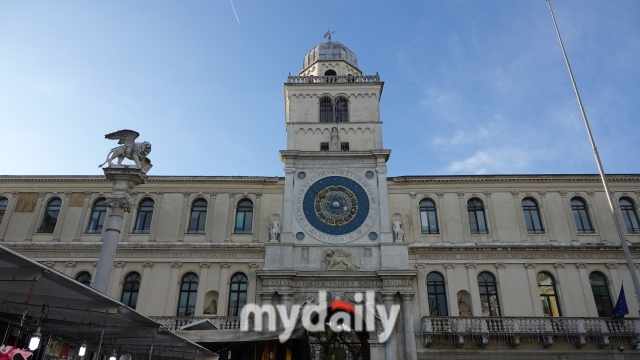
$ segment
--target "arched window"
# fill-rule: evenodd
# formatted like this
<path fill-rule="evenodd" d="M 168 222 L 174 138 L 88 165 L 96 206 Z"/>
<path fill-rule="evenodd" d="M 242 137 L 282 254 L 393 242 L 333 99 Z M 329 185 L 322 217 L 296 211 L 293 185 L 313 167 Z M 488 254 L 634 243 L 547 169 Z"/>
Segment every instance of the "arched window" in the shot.
<path fill-rule="evenodd" d="M 243 307 L 244 307 L 246 303 L 247 293 L 247 276 L 242 273 L 236 273 L 232 278 L 230 288 L 229 301 L 228 316 L 239 316 Z"/>
<path fill-rule="evenodd" d="M 482 311 L 483 316 L 500 316 L 500 309 L 497 290 L 497 285 L 494 277 L 491 273 L 487 272 L 481 272 L 478 276 L 478 283 L 481 303 Z"/>
<path fill-rule="evenodd" d="M 90 273 L 85 271 L 83 271 L 76 276 L 76 280 L 81 283 L 87 286 L 91 286 L 92 277 Z"/>
<path fill-rule="evenodd" d="M 427 286 L 429 306 L 430 316 L 448 316 L 447 305 L 444 277 L 440 273 L 436 272 L 430 272 L 427 277 Z"/>
<path fill-rule="evenodd" d="M 435 203 L 432 200 L 426 199 L 420 202 L 419 206 L 421 222 L 421 234 L 437 234 L 439 233 L 437 221 L 437 216 Z"/>
<path fill-rule="evenodd" d="M 207 212 L 207 201 L 203 199 L 197 199 L 192 205 L 191 211 L 191 215 L 189 223 L 188 233 L 193 234 L 203 234 L 205 231 L 205 227 Z"/>
<path fill-rule="evenodd" d="M 246 199 L 239 202 L 237 209 L 236 217 L 235 234 L 250 234 L 252 230 L 253 203 L 250 200 Z"/>
<path fill-rule="evenodd" d="M 571 201 L 571 206 L 577 230 L 578 233 L 594 233 L 595 231 L 589 216 L 587 204 L 582 200 L 578 198 L 573 198 Z"/>
<path fill-rule="evenodd" d="M 620 210 L 627 229 L 627 233 L 640 233 L 640 223 L 637 212 L 636 213 L 635 205 L 631 199 L 627 198 L 622 198 L 619 200 Z"/>
<path fill-rule="evenodd" d="M 537 280 L 540 297 L 544 314 L 544 316 L 551 317 L 557 317 L 561 316 L 560 308 L 556 290 L 556 285 L 552 275 L 546 272 L 540 272 L 537 276 Z"/>
<path fill-rule="evenodd" d="M 470 226 L 471 234 L 488 234 L 488 229 L 484 210 L 484 206 L 481 200 L 475 198 L 468 200 L 467 205 L 469 221 Z"/>
<path fill-rule="evenodd" d="M 337 74 L 334 70 L 330 69 L 326 71 L 325 70 L 324 76 L 336 76 Z"/>
<path fill-rule="evenodd" d="M 0 198 L 0 224 L 1 224 L 5 213 L 6 213 L 8 203 L 8 199 L 6 198 Z"/>
<path fill-rule="evenodd" d="M 349 121 L 348 116 L 349 114 L 348 109 L 349 105 L 348 100 L 347 98 L 340 96 L 336 98 L 335 103 L 335 122 L 347 122 Z"/>
<path fill-rule="evenodd" d="M 147 198 L 142 200 L 139 206 L 135 224 L 133 229 L 133 233 L 141 233 L 146 234 L 150 232 L 151 223 L 154 207 L 154 200 Z"/>
<path fill-rule="evenodd" d="M 527 228 L 527 232 L 531 234 L 541 234 L 545 232 L 543 227 L 538 205 L 536 201 L 530 198 L 526 198 L 522 200 L 522 208 L 526 226 Z"/>
<path fill-rule="evenodd" d="M 59 198 L 55 198 L 50 200 L 46 208 L 45 214 L 42 220 L 42 222 L 38 232 L 43 233 L 53 233 L 55 228 L 60 211 L 62 202 Z"/>
<path fill-rule="evenodd" d="M 87 229 L 86 233 L 101 233 L 103 229 L 104 224 L 107 210 L 106 202 L 104 198 L 97 200 L 94 204 L 92 210 Z"/>
<path fill-rule="evenodd" d="M 599 317 L 610 317 L 613 311 L 613 305 L 606 278 L 599 272 L 592 272 L 589 277 L 591 287 Z"/>
<path fill-rule="evenodd" d="M 187 273 L 182 279 L 180 292 L 177 312 L 177 316 L 193 316 L 195 311 L 195 307 L 198 285 L 198 276 L 193 273 Z"/>
<path fill-rule="evenodd" d="M 320 123 L 329 123 L 333 122 L 333 105 L 332 100 L 329 96 L 324 96 L 320 98 Z"/>
<path fill-rule="evenodd" d="M 135 309 L 137 302 L 140 285 L 141 277 L 137 272 L 131 272 L 125 279 L 121 299 L 122 303 L 134 309 Z"/>

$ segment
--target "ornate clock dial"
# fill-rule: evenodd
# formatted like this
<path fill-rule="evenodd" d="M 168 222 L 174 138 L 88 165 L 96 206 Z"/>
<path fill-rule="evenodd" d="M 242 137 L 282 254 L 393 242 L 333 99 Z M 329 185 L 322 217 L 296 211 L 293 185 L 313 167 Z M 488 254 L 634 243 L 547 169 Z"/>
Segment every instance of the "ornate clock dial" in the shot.
<path fill-rule="evenodd" d="M 304 214 L 308 223 L 321 232 L 330 235 L 342 235 L 350 233 L 359 228 L 365 221 L 369 213 L 369 198 L 366 192 L 356 181 L 340 176 L 329 176 L 315 182 L 307 189 L 303 202 Z"/>

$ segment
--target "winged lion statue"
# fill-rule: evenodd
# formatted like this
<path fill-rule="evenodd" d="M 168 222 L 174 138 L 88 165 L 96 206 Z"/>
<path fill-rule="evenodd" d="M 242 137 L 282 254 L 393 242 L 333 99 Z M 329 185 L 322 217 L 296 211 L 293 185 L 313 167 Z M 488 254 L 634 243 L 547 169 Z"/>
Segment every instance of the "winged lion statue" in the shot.
<path fill-rule="evenodd" d="M 107 156 L 106 161 L 98 167 L 102 167 L 106 164 L 113 165 L 112 161 L 118 157 L 117 165 L 122 165 L 122 161 L 126 158 L 135 162 L 135 166 L 140 166 L 145 173 L 151 166 L 151 161 L 147 156 L 151 151 L 151 145 L 148 141 L 140 142 L 134 142 L 139 137 L 139 133 L 132 130 L 125 129 L 104 135 L 106 139 L 115 140 L 119 140 L 118 144 L 122 145 L 112 149 Z"/>

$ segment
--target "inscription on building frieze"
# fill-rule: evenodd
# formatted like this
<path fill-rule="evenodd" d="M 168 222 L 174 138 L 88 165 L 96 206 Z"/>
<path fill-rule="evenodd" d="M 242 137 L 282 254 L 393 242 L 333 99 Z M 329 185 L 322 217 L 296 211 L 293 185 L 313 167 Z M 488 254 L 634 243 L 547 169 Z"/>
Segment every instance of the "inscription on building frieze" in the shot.
<path fill-rule="evenodd" d="M 598 253 L 596 254 L 440 254 L 416 255 L 416 259 L 437 260 L 453 260 L 457 259 L 461 260 L 474 259 L 613 259 L 624 258 L 624 254 L 606 254 Z M 640 258 L 640 254 L 632 254 L 632 258 Z"/>
<path fill-rule="evenodd" d="M 232 253 L 195 253 L 191 254 L 187 253 L 173 253 L 169 254 L 157 253 L 130 253 L 117 253 L 115 257 L 122 258 L 202 258 L 253 258 L 256 256 L 252 254 Z M 80 257 L 97 258 L 101 255 L 99 252 L 37 252 L 33 253 L 28 253 L 28 256 L 33 258 L 46 257 L 69 258 Z"/>
<path fill-rule="evenodd" d="M 319 288 L 325 287 L 346 288 L 372 288 L 379 287 L 382 285 L 380 281 L 372 280 L 299 280 L 294 282 L 294 286 L 298 287 Z"/>
<path fill-rule="evenodd" d="M 291 286 L 291 280 L 287 279 L 263 279 L 262 283 L 264 287 L 265 286 Z"/>
<path fill-rule="evenodd" d="M 389 280 L 384 280 L 383 283 L 384 286 L 410 286 L 411 284 L 411 280 L 407 279 L 387 279 Z"/>

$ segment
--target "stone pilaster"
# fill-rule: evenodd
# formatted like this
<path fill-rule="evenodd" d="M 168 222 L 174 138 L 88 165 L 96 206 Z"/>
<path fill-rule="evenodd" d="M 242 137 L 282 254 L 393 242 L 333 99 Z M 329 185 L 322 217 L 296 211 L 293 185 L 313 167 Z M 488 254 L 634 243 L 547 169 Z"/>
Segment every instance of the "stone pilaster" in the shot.
<path fill-rule="evenodd" d="M 477 264 L 473 263 L 467 263 L 465 265 L 467 269 L 468 282 L 472 305 L 473 316 L 482 316 L 482 309 L 480 296 L 479 289 L 477 281 L 477 276 L 475 268 Z"/>
<path fill-rule="evenodd" d="M 83 231 L 87 225 L 86 222 L 87 217 L 87 213 L 89 210 L 92 192 L 90 191 L 83 192 L 85 195 L 81 212 L 80 217 L 77 224 L 73 239 L 74 242 L 79 242 Z"/>
<path fill-rule="evenodd" d="M 182 265 L 181 261 L 172 261 L 171 264 L 171 273 L 169 283 L 167 301 L 165 305 L 165 316 L 174 316 L 177 314 L 176 309 L 176 300 L 178 296 L 179 273 Z"/>
<path fill-rule="evenodd" d="M 70 277 L 73 277 L 73 271 L 76 264 L 76 262 L 74 261 L 66 261 L 65 264 L 65 269 L 64 274 Z"/>
<path fill-rule="evenodd" d="M 224 242 L 231 242 L 231 235 L 233 231 L 234 226 L 235 214 L 235 197 L 236 193 L 232 192 L 228 194 L 229 198 L 227 217 L 227 222 L 224 240 Z"/>
<path fill-rule="evenodd" d="M 0 224 L 0 242 L 4 241 L 5 234 L 16 204 L 17 199 L 19 192 L 12 192 L 10 197 L 8 197 L 8 201 L 7 208 L 4 215 L 1 223 Z"/>
<path fill-rule="evenodd" d="M 252 242 L 259 242 L 261 227 L 261 218 L 262 202 L 261 197 L 262 199 L 262 193 L 255 193 L 256 199 L 254 207 L 253 219 L 252 230 Z"/>
<path fill-rule="evenodd" d="M 535 264 L 531 263 L 524 263 L 527 272 L 527 276 L 530 290 L 530 298 L 532 302 L 532 306 L 534 314 L 534 316 L 539 317 L 545 316 L 541 305 L 540 298 L 535 270 Z"/>
<path fill-rule="evenodd" d="M 207 203 L 207 216 L 205 228 L 205 238 L 204 242 L 208 243 L 212 243 L 213 233 L 213 224 L 215 208 L 216 196 L 216 192 L 211 192 L 209 200 Z"/>
<path fill-rule="evenodd" d="M 109 289 L 109 294 L 112 298 L 117 299 L 120 288 L 119 284 L 121 280 L 125 264 L 127 264 L 123 261 L 117 261 L 114 263 L 115 269 L 113 277 L 111 281 L 111 285 Z"/>
<path fill-rule="evenodd" d="M 229 281 L 229 275 L 228 275 L 230 264 L 229 262 L 220 263 L 221 268 L 218 293 L 219 294 L 218 301 L 218 315 L 227 315 L 228 313 L 227 305 L 228 299 L 228 290 L 230 282 Z"/>
<path fill-rule="evenodd" d="M 72 192 L 64 192 L 64 197 L 62 197 L 62 202 L 60 212 L 58 217 L 56 226 L 54 230 L 53 237 L 53 242 L 60 242 L 60 237 L 63 227 L 65 223 L 66 215 L 70 199 Z"/>
<path fill-rule="evenodd" d="M 589 317 L 598 317 L 597 309 L 593 295 L 590 283 L 588 274 L 586 270 L 586 263 L 576 263 L 576 266 L 578 269 L 579 274 L 583 292 L 583 297 L 585 301 L 585 305 Z"/>
<path fill-rule="evenodd" d="M 183 198 L 181 212 L 180 222 L 178 228 L 177 242 L 184 242 L 184 235 L 186 231 L 186 220 L 189 215 L 190 217 L 190 211 L 191 207 L 189 203 L 190 196 L 191 192 L 183 192 Z"/>
<path fill-rule="evenodd" d="M 152 217 L 151 223 L 150 225 L 149 242 L 156 242 L 158 229 L 158 224 L 160 223 L 160 219 L 162 207 L 163 199 L 163 192 L 156 192 L 156 197 Z"/>
<path fill-rule="evenodd" d="M 449 303 L 448 305 L 449 309 L 449 316 L 459 316 L 458 304 L 456 288 L 455 286 L 456 282 L 454 267 L 455 269 L 455 263 L 445 263 L 444 266 L 446 275 L 445 279 L 447 292 L 447 296 Z"/>
<path fill-rule="evenodd" d="M 151 277 L 151 269 L 155 263 L 152 262 L 143 262 L 143 272 L 140 287 L 139 293 L 136 306 L 136 310 L 141 313 L 144 313 L 146 308 L 146 303 L 148 295 L 150 291 Z"/>
<path fill-rule="evenodd" d="M 24 241 L 31 241 L 37 225 L 37 223 L 44 211 L 44 207 L 43 200 L 47 192 L 38 192 L 38 199 L 36 203 L 34 213 L 33 211 L 29 226 L 26 233 Z"/>
<path fill-rule="evenodd" d="M 200 270 L 198 289 L 196 297 L 195 310 L 194 312 L 195 316 L 199 316 L 203 315 L 204 307 L 205 297 L 208 287 L 208 271 L 211 264 L 207 261 L 200 263 L 201 271 Z"/>

